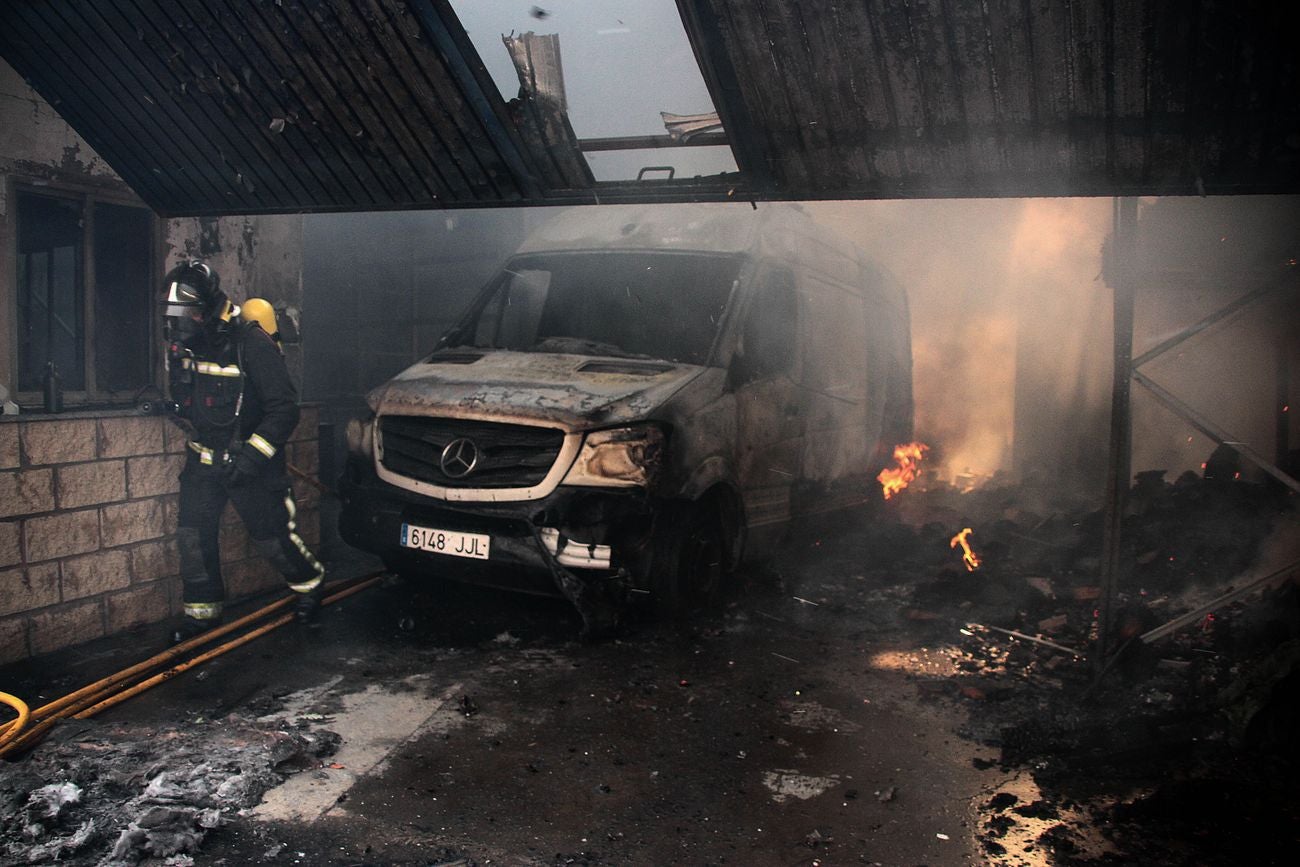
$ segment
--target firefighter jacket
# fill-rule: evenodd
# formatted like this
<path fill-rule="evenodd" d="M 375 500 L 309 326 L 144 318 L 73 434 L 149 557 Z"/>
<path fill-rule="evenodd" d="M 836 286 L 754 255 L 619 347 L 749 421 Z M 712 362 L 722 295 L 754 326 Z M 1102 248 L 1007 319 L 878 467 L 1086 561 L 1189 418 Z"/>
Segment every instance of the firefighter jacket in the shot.
<path fill-rule="evenodd" d="M 300 417 L 297 396 L 284 359 L 271 337 L 254 324 L 237 319 L 220 329 L 206 328 L 198 335 L 173 350 L 170 365 L 170 383 L 178 414 L 192 425 L 190 447 L 204 463 L 222 462 L 228 452 L 249 448 L 255 449 L 268 459 L 268 477 L 283 478 L 287 471 L 283 450 Z"/>

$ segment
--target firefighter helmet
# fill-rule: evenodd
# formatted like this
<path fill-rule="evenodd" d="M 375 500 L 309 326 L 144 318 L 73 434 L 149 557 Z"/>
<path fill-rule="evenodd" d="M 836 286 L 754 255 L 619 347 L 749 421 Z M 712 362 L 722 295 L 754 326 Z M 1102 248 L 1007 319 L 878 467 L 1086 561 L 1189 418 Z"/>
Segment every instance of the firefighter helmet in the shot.
<path fill-rule="evenodd" d="M 229 302 L 220 288 L 219 275 L 207 264 L 198 260 L 191 260 L 182 263 L 171 270 L 164 278 L 167 294 L 164 301 L 166 317 L 189 318 L 196 316 L 204 320 L 220 317 L 228 312 Z"/>

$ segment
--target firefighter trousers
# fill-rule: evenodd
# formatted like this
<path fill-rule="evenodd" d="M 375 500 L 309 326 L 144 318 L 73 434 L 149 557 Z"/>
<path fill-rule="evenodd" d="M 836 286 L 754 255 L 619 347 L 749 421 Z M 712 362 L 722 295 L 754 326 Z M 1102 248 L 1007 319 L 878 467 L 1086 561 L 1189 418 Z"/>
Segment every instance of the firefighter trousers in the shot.
<path fill-rule="evenodd" d="M 291 591 L 304 594 L 316 591 L 324 577 L 324 568 L 313 555 L 296 531 L 296 505 L 287 479 L 265 478 L 228 486 L 221 468 L 203 465 L 192 455 L 180 477 L 178 534 L 184 615 L 197 620 L 219 620 L 225 598 L 225 588 L 221 570 L 220 529 L 222 514 L 228 501 L 232 503 L 259 554 L 268 559 L 281 574 Z"/>

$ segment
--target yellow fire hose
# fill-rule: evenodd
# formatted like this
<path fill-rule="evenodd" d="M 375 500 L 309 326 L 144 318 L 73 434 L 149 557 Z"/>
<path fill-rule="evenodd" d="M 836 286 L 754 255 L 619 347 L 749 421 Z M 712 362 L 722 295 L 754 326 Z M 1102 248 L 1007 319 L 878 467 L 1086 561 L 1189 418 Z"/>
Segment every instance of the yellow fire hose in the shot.
<path fill-rule="evenodd" d="M 39 719 L 76 703 L 81 700 L 106 691 L 140 673 L 154 668 L 181 656 L 190 650 L 223 636 L 290 604 L 294 598 L 285 597 L 238 619 L 210 630 L 166 650 L 148 659 L 106 677 L 37 709 L 33 715 Z M 0 728 L 0 734 L 13 725 L 15 721 Z"/>
<path fill-rule="evenodd" d="M 17 719 L 13 721 L 0 731 L 0 751 L 17 736 L 30 717 L 30 711 L 26 703 L 15 696 L 4 692 L 0 692 L 0 702 L 8 705 L 18 713 Z"/>
<path fill-rule="evenodd" d="M 225 625 L 213 629 L 128 668 L 86 686 L 38 709 L 34 714 L 28 713 L 26 705 L 16 698 L 0 692 L 0 699 L 19 710 L 19 718 L 0 728 L 0 758 L 33 747 L 61 718 L 87 718 L 176 676 L 193 667 L 237 648 L 293 620 L 292 614 L 283 614 L 234 639 L 126 688 L 118 689 L 133 677 L 172 661 L 188 652 L 268 615 L 292 602 L 294 597 L 286 597 Z M 322 605 L 332 604 L 382 581 L 382 574 L 374 574 L 341 589 L 334 585 L 327 589 L 336 591 L 322 599 Z M 31 729 L 24 731 L 25 724 L 33 717 L 39 720 Z"/>

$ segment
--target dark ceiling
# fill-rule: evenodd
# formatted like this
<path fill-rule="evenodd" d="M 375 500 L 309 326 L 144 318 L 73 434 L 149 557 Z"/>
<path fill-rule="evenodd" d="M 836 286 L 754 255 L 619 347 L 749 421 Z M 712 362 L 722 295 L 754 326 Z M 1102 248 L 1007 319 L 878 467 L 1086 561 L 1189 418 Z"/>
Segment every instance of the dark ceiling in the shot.
<path fill-rule="evenodd" d="M 540 97 L 503 101 L 446 0 L 0 0 L 0 53 L 148 203 L 164 215 L 439 208 L 633 201 L 830 199 L 1090 195 L 1178 195 L 1300 192 L 1300 97 L 1295 40 L 1300 14 L 1292 3 L 1113 0 L 677 0 L 740 172 L 703 178 L 612 183 L 593 182 L 565 118 L 548 114 Z"/>

